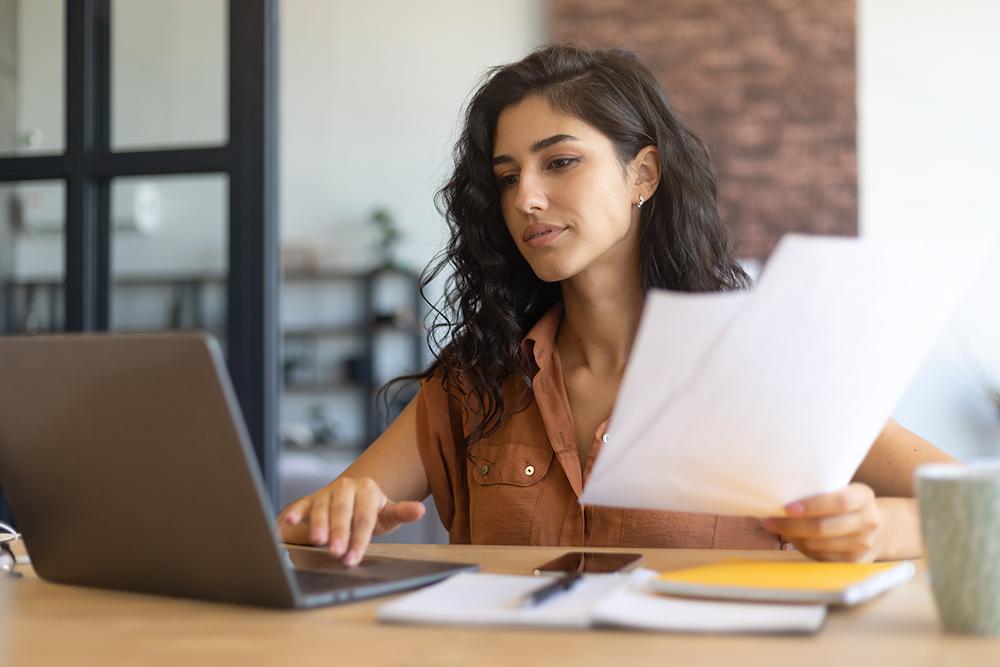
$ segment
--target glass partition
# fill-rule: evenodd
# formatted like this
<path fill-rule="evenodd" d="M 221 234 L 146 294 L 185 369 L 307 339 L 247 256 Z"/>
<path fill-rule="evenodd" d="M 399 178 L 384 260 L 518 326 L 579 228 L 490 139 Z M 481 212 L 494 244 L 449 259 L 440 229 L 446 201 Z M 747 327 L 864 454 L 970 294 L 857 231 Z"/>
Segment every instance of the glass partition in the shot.
<path fill-rule="evenodd" d="M 0 157 L 17 155 L 58 154 L 65 149 L 65 4 L 63 0 L 0 0 Z"/>
<path fill-rule="evenodd" d="M 64 216 L 65 184 L 61 181 L 32 181 L 28 182 L 0 183 L 0 298 L 0 332 L 7 334 L 34 334 L 61 331 L 64 327 L 64 293 L 63 286 L 65 261 Z"/>
<path fill-rule="evenodd" d="M 113 0 L 111 4 L 111 144 L 113 150 L 127 150 L 225 144 L 228 139 L 227 108 L 227 27 L 228 12 L 226 0 Z"/>
<path fill-rule="evenodd" d="M 223 174 L 120 178 L 111 182 L 112 244 L 111 280 L 112 284 L 111 329 L 118 331 L 193 329 L 209 331 L 222 340 L 225 333 L 226 307 L 226 284 L 228 268 L 228 181 Z"/>

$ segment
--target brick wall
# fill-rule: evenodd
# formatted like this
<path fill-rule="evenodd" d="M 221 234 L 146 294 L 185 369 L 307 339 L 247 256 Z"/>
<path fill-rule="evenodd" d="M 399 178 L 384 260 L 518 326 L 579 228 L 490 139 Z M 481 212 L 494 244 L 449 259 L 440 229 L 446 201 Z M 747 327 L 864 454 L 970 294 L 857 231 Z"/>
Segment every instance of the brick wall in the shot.
<path fill-rule="evenodd" d="M 629 48 L 657 73 L 675 107 L 708 145 L 718 173 L 722 215 L 736 235 L 741 257 L 765 257 L 785 231 L 857 235 L 855 0 L 550 0 L 552 41 L 570 41 L 589 46 Z"/>

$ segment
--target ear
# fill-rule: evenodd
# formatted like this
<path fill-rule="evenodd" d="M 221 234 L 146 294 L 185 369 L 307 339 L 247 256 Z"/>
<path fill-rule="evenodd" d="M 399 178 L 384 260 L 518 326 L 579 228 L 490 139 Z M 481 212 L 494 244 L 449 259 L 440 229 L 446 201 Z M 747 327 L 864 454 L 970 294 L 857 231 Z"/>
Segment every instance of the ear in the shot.
<path fill-rule="evenodd" d="M 634 202 L 638 200 L 641 195 L 646 202 L 651 199 L 659 183 L 661 173 L 659 156 L 657 148 L 650 144 L 640 150 L 630 163 L 631 185 Z"/>

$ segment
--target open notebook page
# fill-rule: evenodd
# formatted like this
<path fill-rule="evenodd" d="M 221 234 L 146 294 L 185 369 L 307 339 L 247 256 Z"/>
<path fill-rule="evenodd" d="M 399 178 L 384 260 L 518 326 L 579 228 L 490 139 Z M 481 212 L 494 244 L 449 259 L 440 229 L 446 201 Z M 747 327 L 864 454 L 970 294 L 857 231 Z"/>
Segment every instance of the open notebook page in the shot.
<path fill-rule="evenodd" d="M 523 608 L 518 603 L 524 594 L 547 583 L 546 579 L 530 576 L 460 573 L 444 581 L 388 603 L 379 609 L 378 620 L 388 622 L 457 625 L 519 626 L 571 628 L 581 629 L 598 626 L 611 626 L 650 630 L 688 632 L 813 632 L 821 626 L 825 616 L 825 606 L 817 605 L 703 601 L 662 596 L 650 591 L 648 583 L 656 573 L 646 568 L 627 575 L 587 575 L 582 582 L 568 592 L 558 595 L 538 606 Z"/>

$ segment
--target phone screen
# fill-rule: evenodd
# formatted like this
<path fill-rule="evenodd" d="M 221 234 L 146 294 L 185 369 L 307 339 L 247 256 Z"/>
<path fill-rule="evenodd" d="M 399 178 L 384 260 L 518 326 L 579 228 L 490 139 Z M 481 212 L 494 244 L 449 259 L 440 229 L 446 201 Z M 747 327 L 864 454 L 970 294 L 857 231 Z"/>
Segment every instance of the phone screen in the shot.
<path fill-rule="evenodd" d="M 535 574 L 553 574 L 573 572 L 592 573 L 610 573 L 630 570 L 638 566 L 643 558 L 641 554 L 633 553 L 574 552 L 568 552 L 535 568 Z"/>

